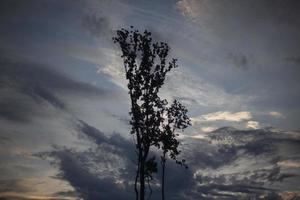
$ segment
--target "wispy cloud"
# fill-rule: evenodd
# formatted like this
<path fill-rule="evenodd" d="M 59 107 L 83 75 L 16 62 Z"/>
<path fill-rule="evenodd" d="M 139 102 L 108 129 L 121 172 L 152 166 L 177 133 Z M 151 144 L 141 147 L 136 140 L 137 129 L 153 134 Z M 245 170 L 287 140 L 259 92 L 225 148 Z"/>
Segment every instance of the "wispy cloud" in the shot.
<path fill-rule="evenodd" d="M 217 107 L 225 106 L 232 107 L 241 105 L 245 98 L 241 95 L 235 95 L 229 94 L 225 91 L 209 83 L 200 77 L 193 74 L 187 66 L 181 66 L 175 69 L 167 75 L 165 84 L 161 90 L 162 97 L 163 97 L 169 100 L 177 99 L 187 105 L 192 106 Z M 119 56 L 117 52 L 111 52 L 110 56 L 112 61 L 103 66 L 98 69 L 98 73 L 105 75 L 114 83 L 122 88 L 126 90 L 127 81 L 125 78 L 122 60 L 117 56 Z"/>
<path fill-rule="evenodd" d="M 36 114 L 41 116 L 45 115 L 42 108 L 47 107 L 47 103 L 58 110 L 67 110 L 67 105 L 59 96 L 63 95 L 64 96 L 70 95 L 71 96 L 83 96 L 87 95 L 91 97 L 102 97 L 109 93 L 108 91 L 98 87 L 71 79 L 63 74 L 51 69 L 51 67 L 24 60 L 15 61 L 14 58 L 0 57 L 1 69 L 0 82 L 5 83 L 0 86 L 0 91 L 7 97 L 0 99 L 0 118 L 4 118 L 9 120 L 22 121 L 26 121 L 31 118 Z"/>
<path fill-rule="evenodd" d="M 235 113 L 227 111 L 220 111 L 212 113 L 211 113 L 199 116 L 200 117 L 195 117 L 191 118 L 193 124 L 204 122 L 222 121 L 239 122 L 247 120 L 252 119 L 252 116 L 250 112 L 248 111 L 235 112 Z"/>

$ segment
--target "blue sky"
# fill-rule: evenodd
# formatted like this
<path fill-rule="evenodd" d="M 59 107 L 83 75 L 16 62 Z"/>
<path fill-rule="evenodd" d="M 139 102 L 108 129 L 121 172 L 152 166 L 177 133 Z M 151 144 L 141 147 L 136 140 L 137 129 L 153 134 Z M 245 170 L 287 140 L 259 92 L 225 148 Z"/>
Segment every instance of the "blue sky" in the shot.
<path fill-rule="evenodd" d="M 130 152 L 125 153 L 128 157 L 124 158 L 110 149 L 116 149 L 121 152 L 131 145 L 128 121 L 129 102 L 119 48 L 110 40 L 117 29 L 133 26 L 140 30 L 146 29 L 152 32 L 153 39 L 167 42 L 171 48 L 170 56 L 179 59 L 179 66 L 168 75 L 161 96 L 169 100 L 178 99 L 188 108 L 193 126 L 181 135 L 183 147 L 188 153 L 182 153 L 190 158 L 191 168 L 187 173 L 186 186 L 174 186 L 171 199 L 188 199 L 194 197 L 210 198 L 222 194 L 224 199 L 231 195 L 236 199 L 241 192 L 246 199 L 250 195 L 276 195 L 299 194 L 299 167 L 299 138 L 300 92 L 299 71 L 300 49 L 298 43 L 300 30 L 299 1 L 262 0 L 246 1 L 191 0 L 141 1 L 125 0 L 52 1 L 48 0 L 10 1 L 0 2 L 0 70 L 0 106 L 0 161 L 0 196 L 27 198 L 49 197 L 72 199 L 81 197 L 85 199 L 108 198 L 98 194 L 91 196 L 95 188 L 87 183 L 72 179 L 76 169 L 87 172 L 81 176 L 96 174 L 94 185 L 116 188 L 126 196 L 130 187 Z M 272 145 L 258 152 L 253 149 L 255 145 Z M 75 166 L 73 172 L 65 162 L 69 158 Z M 95 156 L 106 157 L 101 161 L 95 161 Z M 82 160 L 89 160 L 88 165 L 83 165 Z M 251 183 L 256 189 L 244 186 Z M 277 174 L 272 178 L 265 178 L 271 174 Z M 205 181 L 215 184 L 208 187 Z M 170 170 L 180 170 L 174 167 L 170 165 Z M 129 169 L 127 176 L 122 173 Z"/>

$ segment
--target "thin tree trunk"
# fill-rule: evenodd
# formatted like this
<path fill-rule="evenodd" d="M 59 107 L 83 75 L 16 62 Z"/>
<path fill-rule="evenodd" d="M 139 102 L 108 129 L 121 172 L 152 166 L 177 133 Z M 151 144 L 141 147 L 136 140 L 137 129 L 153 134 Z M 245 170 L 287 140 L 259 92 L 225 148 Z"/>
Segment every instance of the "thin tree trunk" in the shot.
<path fill-rule="evenodd" d="M 140 176 L 139 174 L 140 182 L 140 199 L 138 200 L 144 200 L 145 198 L 145 173 L 144 175 L 145 169 L 145 161 L 143 157 L 141 158 L 140 169 Z"/>
<path fill-rule="evenodd" d="M 166 158 L 166 154 L 164 151 L 161 163 L 162 167 L 162 188 L 161 193 L 162 191 L 161 196 L 162 200 L 165 200 L 165 168 L 166 160 L 165 156 Z"/>
<path fill-rule="evenodd" d="M 136 173 L 135 182 L 135 186 L 136 200 L 140 199 L 139 198 L 138 187 L 137 185 L 139 176 L 139 172 L 140 168 L 139 170 L 140 166 L 140 159 L 138 159 L 138 165 Z"/>

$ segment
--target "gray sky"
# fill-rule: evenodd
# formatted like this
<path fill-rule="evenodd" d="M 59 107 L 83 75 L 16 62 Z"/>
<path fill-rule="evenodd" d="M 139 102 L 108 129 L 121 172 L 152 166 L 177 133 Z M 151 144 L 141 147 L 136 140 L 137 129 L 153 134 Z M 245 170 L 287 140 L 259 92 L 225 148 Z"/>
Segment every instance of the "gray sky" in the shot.
<path fill-rule="evenodd" d="M 178 99 L 188 108 L 193 124 L 181 137 L 185 156 L 190 159 L 191 169 L 185 173 L 186 185 L 172 185 L 170 180 L 169 194 L 171 199 L 189 199 L 193 197 L 233 199 L 241 193 L 240 199 L 255 195 L 276 195 L 269 198 L 300 192 L 299 183 L 300 168 L 299 147 L 300 83 L 299 79 L 300 65 L 300 48 L 298 44 L 300 32 L 300 2 L 295 0 L 254 0 L 250 1 L 192 0 L 141 1 L 127 0 L 84 0 L 69 1 L 31 0 L 27 1 L 5 0 L 0 2 L 0 128 L 0 197 L 17 196 L 21 198 L 50 197 L 73 199 L 80 197 L 87 199 L 121 199 L 112 191 L 118 189 L 125 199 L 131 195 L 130 174 L 135 170 L 130 161 L 134 150 L 129 133 L 128 117 L 129 105 L 120 51 L 111 39 L 117 29 L 133 26 L 138 29 L 151 31 L 155 40 L 167 42 L 171 48 L 170 56 L 179 59 L 179 67 L 173 70 L 168 76 L 160 95 L 169 100 Z M 106 195 L 96 193 L 96 186 L 111 189 Z M 184 170 L 170 164 L 170 171 Z M 82 179 L 74 179 L 79 172 Z M 127 156 L 122 158 L 122 151 Z"/>

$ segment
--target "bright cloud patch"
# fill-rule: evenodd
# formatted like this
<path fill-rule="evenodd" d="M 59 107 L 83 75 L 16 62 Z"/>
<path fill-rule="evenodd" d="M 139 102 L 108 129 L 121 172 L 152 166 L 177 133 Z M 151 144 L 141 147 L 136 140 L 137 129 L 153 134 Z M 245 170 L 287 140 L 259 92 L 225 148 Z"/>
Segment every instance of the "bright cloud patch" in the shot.
<path fill-rule="evenodd" d="M 193 5 L 196 3 L 194 1 L 182 0 L 177 2 L 177 7 L 179 10 L 184 16 L 192 18 L 192 19 L 197 17 L 198 15 L 199 10 L 197 6 Z"/>
<path fill-rule="evenodd" d="M 111 58 L 110 59 L 110 61 L 106 62 L 106 64 L 98 68 L 97 73 L 105 75 L 109 77 L 111 81 L 112 82 L 124 89 L 126 89 L 127 81 L 126 82 L 125 72 L 122 61 L 115 52 L 111 51 L 108 51 L 108 53 L 105 53 L 105 57 Z"/>
<path fill-rule="evenodd" d="M 192 118 L 192 123 L 195 124 L 202 122 L 221 121 L 225 121 L 238 122 L 251 119 L 252 117 L 251 113 L 247 111 L 243 111 L 234 113 L 227 111 L 218 111 L 218 112 L 206 114 L 207 115 L 202 115 L 198 117 Z"/>
<path fill-rule="evenodd" d="M 205 136 L 201 134 L 197 134 L 197 135 L 190 136 L 190 138 L 197 139 L 205 139 Z"/>
<path fill-rule="evenodd" d="M 219 112 L 208 114 L 203 116 L 206 121 L 216 121 L 221 120 L 237 122 L 250 119 L 252 118 L 251 113 L 246 111 L 241 111 L 243 112 L 230 113 L 232 112 Z"/>
<path fill-rule="evenodd" d="M 255 129 L 259 129 L 260 127 L 260 126 L 259 122 L 255 121 L 248 121 L 246 125 L 246 128 Z"/>
<path fill-rule="evenodd" d="M 284 118 L 284 115 L 281 113 L 276 111 L 272 111 L 268 113 L 270 114 L 269 115 L 273 117 L 280 118 Z"/>
<path fill-rule="evenodd" d="M 280 167 L 289 168 L 300 168 L 300 162 L 289 160 L 283 160 L 285 161 L 281 161 L 277 163 Z"/>
<path fill-rule="evenodd" d="M 204 132 L 211 132 L 217 129 L 216 127 L 203 127 L 200 129 Z"/>

